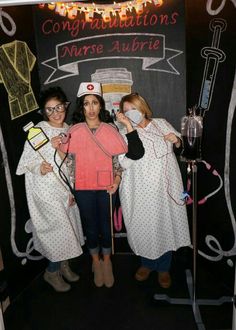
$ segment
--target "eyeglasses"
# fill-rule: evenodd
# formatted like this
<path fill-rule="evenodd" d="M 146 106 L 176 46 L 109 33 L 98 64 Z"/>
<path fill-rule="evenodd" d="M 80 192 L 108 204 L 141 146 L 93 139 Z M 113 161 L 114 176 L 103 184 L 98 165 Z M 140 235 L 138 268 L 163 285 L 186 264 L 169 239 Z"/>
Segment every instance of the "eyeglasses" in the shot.
<path fill-rule="evenodd" d="M 47 107 L 46 106 L 45 111 L 48 117 L 50 117 L 54 112 L 59 113 L 57 112 L 61 113 L 64 112 L 67 108 L 69 106 L 70 102 L 64 102 L 66 103 L 57 104 L 56 106 L 52 107 Z"/>

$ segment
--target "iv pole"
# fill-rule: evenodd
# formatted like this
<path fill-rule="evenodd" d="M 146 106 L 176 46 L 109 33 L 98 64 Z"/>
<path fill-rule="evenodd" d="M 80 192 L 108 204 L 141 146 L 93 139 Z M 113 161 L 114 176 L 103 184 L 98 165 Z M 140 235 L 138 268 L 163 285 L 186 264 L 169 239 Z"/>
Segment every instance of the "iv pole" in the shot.
<path fill-rule="evenodd" d="M 217 306 L 221 305 L 226 302 L 232 302 L 233 298 L 231 297 L 223 296 L 218 299 L 197 299 L 196 294 L 197 272 L 197 204 L 198 206 L 197 197 L 197 160 L 192 160 L 187 162 L 190 166 L 192 174 L 192 192 L 193 196 L 192 213 L 192 234 L 193 256 L 193 277 L 189 269 L 186 270 L 186 279 L 190 298 L 172 298 L 165 294 L 154 294 L 154 299 L 158 301 L 165 301 L 171 304 L 184 305 L 192 305 L 192 308 L 195 320 L 198 330 L 204 330 L 206 329 L 202 320 L 200 312 L 199 305 L 213 305 Z M 233 300 L 236 300 L 235 296 Z"/>
<path fill-rule="evenodd" d="M 192 293 L 193 301 L 193 307 L 195 310 L 196 300 L 196 279 L 197 265 L 196 261 L 197 257 L 197 165 L 196 161 L 191 161 L 190 165 L 192 169 L 192 185 L 193 195 L 192 216 L 192 231 L 193 251 L 193 289 Z"/>

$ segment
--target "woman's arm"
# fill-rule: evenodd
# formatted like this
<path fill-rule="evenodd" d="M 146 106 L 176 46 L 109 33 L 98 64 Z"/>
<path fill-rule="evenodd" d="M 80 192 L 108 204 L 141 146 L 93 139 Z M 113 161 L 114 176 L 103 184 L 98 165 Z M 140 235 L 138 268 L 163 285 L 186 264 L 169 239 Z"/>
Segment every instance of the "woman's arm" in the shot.
<path fill-rule="evenodd" d="M 128 152 L 126 153 L 126 157 L 135 160 L 137 160 L 143 157 L 145 152 L 142 141 L 139 137 L 137 130 L 135 130 L 130 122 L 129 118 L 124 115 L 123 113 L 117 112 L 116 117 L 118 121 L 119 122 L 123 124 L 126 128 L 127 133 L 126 134 L 128 145 Z"/>
<path fill-rule="evenodd" d="M 114 176 L 113 184 L 107 187 L 107 191 L 112 194 L 116 192 L 118 188 L 121 181 L 122 175 L 122 169 L 118 159 L 118 156 L 114 156 L 112 159 L 113 170 Z"/>
<path fill-rule="evenodd" d="M 169 142 L 173 144 L 176 148 L 179 148 L 181 145 L 181 140 L 178 136 L 171 132 L 172 133 L 169 133 L 165 135 L 164 136 L 164 140 Z"/>
<path fill-rule="evenodd" d="M 126 153 L 126 157 L 131 159 L 133 160 L 137 160 L 143 157 L 145 153 L 145 148 L 144 150 L 143 144 L 140 138 L 139 137 L 137 130 L 133 130 L 132 132 L 126 134 L 127 139 L 128 143 L 128 152 Z"/>

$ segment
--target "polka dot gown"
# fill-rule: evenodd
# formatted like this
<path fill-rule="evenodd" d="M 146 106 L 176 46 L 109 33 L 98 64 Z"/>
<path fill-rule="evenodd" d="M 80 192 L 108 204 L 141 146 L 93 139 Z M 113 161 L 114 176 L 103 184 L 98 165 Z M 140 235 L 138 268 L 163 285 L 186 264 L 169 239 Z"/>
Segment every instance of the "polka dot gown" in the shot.
<path fill-rule="evenodd" d="M 156 259 L 166 252 L 171 250 L 175 251 L 180 247 L 190 245 L 190 239 L 186 207 L 182 205 L 181 196 L 183 191 L 183 187 L 181 174 L 177 160 L 173 152 L 173 146 L 171 143 L 164 141 L 163 136 L 173 131 L 177 136 L 181 136 L 165 119 L 154 119 L 144 128 L 137 128 L 140 137 L 144 145 L 145 151 L 143 158 L 136 160 L 130 160 L 123 155 L 118 157 L 124 170 L 120 187 L 120 197 L 128 241 L 135 254 L 151 259 Z"/>
<path fill-rule="evenodd" d="M 23 152 L 18 165 L 16 173 L 17 175 L 25 174 L 25 181 L 28 206 L 32 223 L 32 227 L 34 244 L 34 248 L 38 251 L 45 257 L 51 261 L 61 261 L 76 257 L 82 254 L 82 250 L 81 246 L 84 242 L 82 229 L 79 211 L 77 205 L 69 206 L 69 200 L 70 192 L 68 188 L 59 177 L 58 169 L 54 161 L 54 155 L 55 149 L 53 149 L 50 142 L 39 149 L 40 154 L 33 149 L 26 140 Z M 55 136 L 67 131 L 69 125 L 65 124 L 63 128 L 57 128 L 50 126 L 48 122 L 43 121 L 37 124 L 37 127 L 41 127 L 48 137 L 50 139 Z M 52 165 L 56 175 L 52 173 L 48 173 L 45 175 L 41 175 L 40 170 L 40 165 L 43 160 L 40 153 L 46 161 Z M 68 169 L 63 163 L 62 171 L 66 174 Z M 57 153 L 56 158 L 57 163 L 61 164 L 61 159 Z"/>

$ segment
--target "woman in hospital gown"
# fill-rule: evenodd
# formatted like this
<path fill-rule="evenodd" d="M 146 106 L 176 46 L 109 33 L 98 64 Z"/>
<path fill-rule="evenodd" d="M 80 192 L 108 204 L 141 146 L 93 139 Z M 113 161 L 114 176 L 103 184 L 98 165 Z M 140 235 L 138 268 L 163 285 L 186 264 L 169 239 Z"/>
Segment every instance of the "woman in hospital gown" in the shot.
<path fill-rule="evenodd" d="M 137 130 L 145 150 L 144 156 L 138 160 L 133 160 L 129 159 L 123 155 L 119 156 L 120 164 L 124 169 L 120 186 L 120 198 L 129 245 L 136 255 L 141 256 L 141 266 L 135 274 L 135 278 L 140 281 L 146 280 L 151 271 L 157 271 L 160 285 L 164 288 L 168 288 L 171 284 L 171 278 L 169 272 L 171 264 L 172 252 L 181 247 L 190 245 L 190 240 L 188 222 L 186 208 L 181 198 L 183 191 L 182 179 L 179 167 L 173 149 L 173 144 L 177 147 L 181 146 L 180 134 L 164 119 L 151 119 L 151 111 L 144 98 L 137 94 L 131 94 L 123 97 L 120 104 L 121 113 L 117 115 L 118 122 L 124 115 L 129 118 Z"/>
<path fill-rule="evenodd" d="M 63 278 L 70 282 L 76 282 L 80 277 L 72 271 L 69 266 L 68 259 L 76 257 L 82 254 L 82 250 L 81 245 L 84 243 L 79 211 L 68 186 L 60 178 L 54 159 L 55 150 L 49 141 L 55 136 L 68 130 L 68 125 L 64 122 L 68 105 L 66 97 L 63 91 L 58 87 L 53 87 L 43 92 L 41 96 L 42 109 L 43 115 L 45 120 L 38 123 L 36 126 L 41 128 L 50 140 L 36 152 L 27 140 L 25 143 L 24 149 L 17 168 L 16 174 L 19 175 L 25 174 L 25 183 L 28 206 L 32 225 L 34 248 L 49 260 L 49 264 L 44 274 L 45 281 L 52 285 L 55 290 L 61 292 L 68 291 L 70 286 Z M 65 161 L 61 169 L 69 179 L 68 166 Z M 62 160 L 57 152 L 56 157 L 56 163 L 61 164 Z"/>

